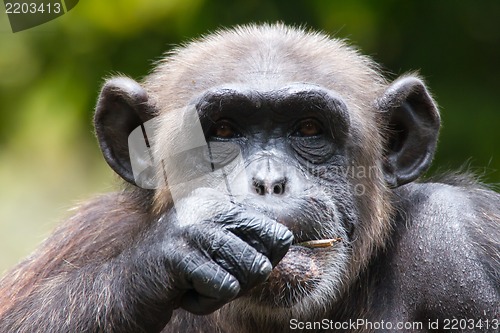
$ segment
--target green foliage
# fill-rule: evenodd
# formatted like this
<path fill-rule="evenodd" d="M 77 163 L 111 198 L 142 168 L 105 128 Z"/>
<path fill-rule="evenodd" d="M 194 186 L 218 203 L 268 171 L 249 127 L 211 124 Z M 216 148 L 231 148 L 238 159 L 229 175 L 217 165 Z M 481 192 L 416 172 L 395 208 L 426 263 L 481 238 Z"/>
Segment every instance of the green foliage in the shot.
<path fill-rule="evenodd" d="M 496 0 L 436 1 L 354 0 L 346 1 L 314 0 L 310 1 L 156 0 L 129 0 L 113 1 L 85 0 L 60 18 L 38 27 L 14 34 L 10 31 L 6 14 L 0 14 L 0 250 L 0 272 L 34 247 L 56 218 L 78 198 L 109 189 L 111 174 L 101 157 L 92 132 L 91 119 L 98 91 L 105 77 L 119 72 L 138 79 L 147 74 L 152 66 L 151 60 L 159 59 L 172 45 L 224 26 L 253 22 L 283 22 L 323 30 L 337 37 L 348 38 L 365 53 L 371 55 L 395 76 L 416 69 L 425 77 L 440 105 L 444 125 L 435 164 L 441 166 L 442 170 L 458 168 L 466 161 L 489 182 L 500 182 L 500 129 L 500 114 L 497 100 L 500 72 L 500 2 Z"/>

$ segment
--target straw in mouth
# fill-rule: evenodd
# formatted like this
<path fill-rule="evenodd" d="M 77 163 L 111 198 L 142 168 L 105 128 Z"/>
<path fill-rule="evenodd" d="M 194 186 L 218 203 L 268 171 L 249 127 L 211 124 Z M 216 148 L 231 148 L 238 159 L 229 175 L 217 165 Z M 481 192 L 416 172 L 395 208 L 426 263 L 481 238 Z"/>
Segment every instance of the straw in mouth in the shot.
<path fill-rule="evenodd" d="M 302 242 L 295 245 L 302 246 L 312 248 L 324 248 L 333 246 L 333 244 L 341 241 L 343 240 L 339 237 L 337 238 L 327 239 L 313 240 Z"/>

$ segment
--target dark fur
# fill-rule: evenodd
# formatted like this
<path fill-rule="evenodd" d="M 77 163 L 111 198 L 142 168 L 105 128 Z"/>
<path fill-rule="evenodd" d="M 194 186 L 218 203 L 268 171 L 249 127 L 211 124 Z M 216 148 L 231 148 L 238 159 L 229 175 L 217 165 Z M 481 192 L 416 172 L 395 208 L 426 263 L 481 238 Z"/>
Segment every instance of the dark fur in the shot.
<path fill-rule="evenodd" d="M 244 297 L 229 303 L 210 315 L 196 316 L 181 309 L 172 311 L 175 301 L 164 296 L 172 287 L 173 272 L 168 270 L 159 247 L 165 229 L 157 219 L 172 211 L 172 201 L 168 189 L 144 190 L 132 185 L 122 192 L 107 194 L 77 208 L 73 216 L 55 230 L 36 252 L 7 274 L 0 282 L 0 332 L 288 332 L 290 318 L 319 322 L 325 318 L 343 322 L 363 318 L 373 322 L 401 322 L 422 321 L 425 327 L 429 320 L 458 318 L 498 320 L 500 297 L 500 196 L 466 177 L 458 176 L 422 183 L 412 182 L 426 169 L 434 151 L 440 117 L 421 80 L 408 76 L 390 85 L 381 75 L 373 62 L 342 42 L 314 33 L 275 25 L 242 27 L 217 33 L 178 49 L 167 56 L 139 87 L 122 78 L 109 81 L 103 88 L 96 115 L 96 132 L 106 159 L 113 169 L 129 182 L 134 182 L 127 160 L 126 136 L 137 124 L 158 116 L 161 130 L 153 140 L 160 148 L 175 144 L 167 123 L 175 110 L 191 102 L 193 98 L 216 86 L 232 83 L 245 87 L 246 91 L 275 90 L 291 82 L 307 82 L 336 91 L 349 107 L 351 128 L 348 151 L 355 166 L 377 166 L 375 174 L 365 177 L 348 176 L 345 184 L 330 184 L 330 192 L 344 192 L 353 184 L 362 184 L 368 190 L 365 196 L 353 197 L 354 213 L 350 204 L 338 202 L 339 210 L 350 210 L 355 226 L 350 237 L 341 245 L 349 250 L 344 269 L 338 273 L 342 283 L 331 283 L 331 294 L 322 289 L 321 301 L 314 310 L 264 307 Z M 158 149 L 154 151 L 160 160 L 169 152 Z M 418 124 L 408 123 L 408 114 L 414 115 Z M 406 134 L 415 139 L 405 148 Z M 416 168 L 410 162 L 424 156 Z M 328 184 L 330 174 L 325 173 L 322 184 Z M 107 107 L 121 113 L 107 113 Z M 131 108 L 137 112 L 128 117 Z M 373 331 L 361 327 L 360 332 Z"/>

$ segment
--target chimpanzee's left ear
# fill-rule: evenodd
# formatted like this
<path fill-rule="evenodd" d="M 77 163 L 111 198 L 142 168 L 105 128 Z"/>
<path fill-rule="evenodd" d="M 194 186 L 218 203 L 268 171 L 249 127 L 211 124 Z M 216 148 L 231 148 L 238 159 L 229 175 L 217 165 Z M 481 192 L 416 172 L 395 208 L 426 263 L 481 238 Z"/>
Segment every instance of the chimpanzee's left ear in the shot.
<path fill-rule="evenodd" d="M 440 125 L 440 119 L 437 107 L 422 81 L 418 77 L 408 76 L 397 80 L 391 85 L 377 102 L 377 107 L 382 111 L 389 130 L 388 138 L 385 149 L 384 172 L 387 184 L 393 188 L 413 181 L 426 171 L 432 160 L 436 147 Z"/>

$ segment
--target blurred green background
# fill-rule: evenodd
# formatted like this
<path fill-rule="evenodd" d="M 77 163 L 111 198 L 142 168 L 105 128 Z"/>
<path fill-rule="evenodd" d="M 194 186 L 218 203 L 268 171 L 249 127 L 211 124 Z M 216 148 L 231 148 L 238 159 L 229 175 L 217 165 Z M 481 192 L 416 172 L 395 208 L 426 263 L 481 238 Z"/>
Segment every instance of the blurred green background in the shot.
<path fill-rule="evenodd" d="M 146 75 L 156 60 L 173 45 L 221 27 L 251 22 L 269 22 L 282 21 L 289 24 L 302 24 L 351 41 L 384 66 L 391 78 L 411 70 L 419 70 L 428 83 L 441 109 L 443 122 L 439 148 L 432 172 L 457 168 L 466 163 L 489 183 L 500 183 L 500 110 L 499 106 L 500 70 L 500 0 L 437 1 L 357 0 L 340 1 L 326 0 L 295 1 L 173 0 L 82 0 L 70 13 L 36 28 L 14 34 L 10 30 L 7 17 L 1 5 L 0 22 L 0 273 L 32 251 L 62 217 L 69 215 L 68 209 L 93 194 L 112 190 L 119 183 L 103 160 L 94 138 L 91 120 L 93 109 L 103 78 L 116 73 L 124 73 L 136 79 Z"/>

